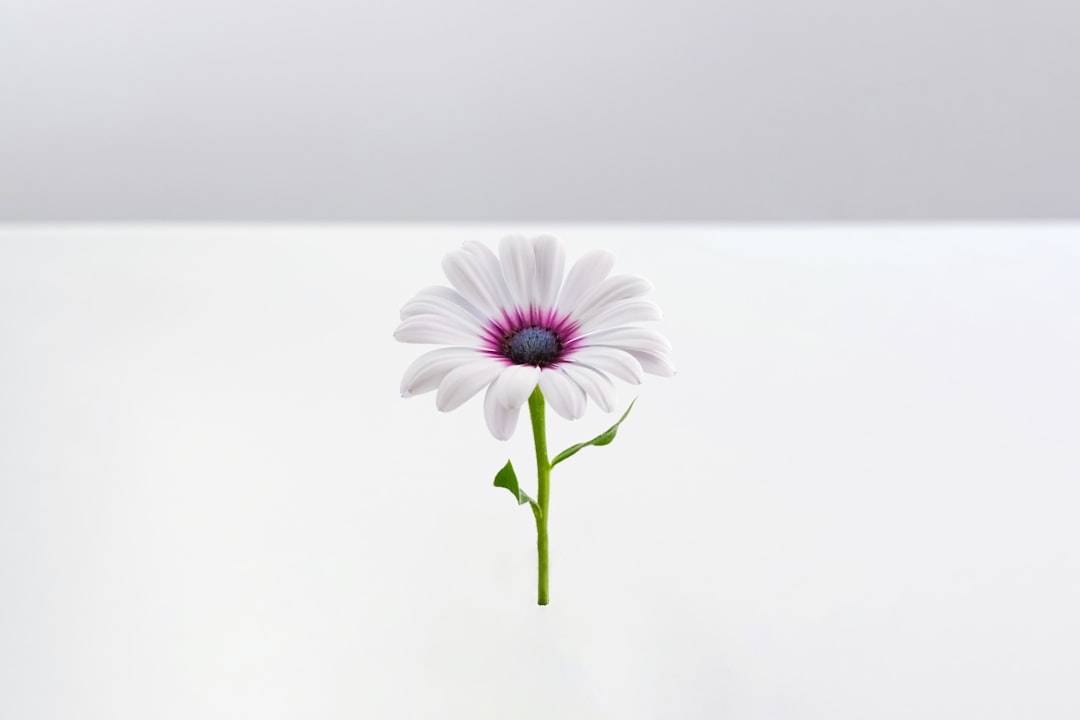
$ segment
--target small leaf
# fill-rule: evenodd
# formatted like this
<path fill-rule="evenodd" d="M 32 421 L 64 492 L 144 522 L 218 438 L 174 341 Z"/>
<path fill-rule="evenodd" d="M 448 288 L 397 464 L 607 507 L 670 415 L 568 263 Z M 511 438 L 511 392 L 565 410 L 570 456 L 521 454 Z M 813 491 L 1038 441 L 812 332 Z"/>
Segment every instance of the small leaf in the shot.
<path fill-rule="evenodd" d="M 519 505 L 525 504 L 527 502 L 535 506 L 535 502 L 524 491 L 520 489 L 516 474 L 510 460 L 497 474 L 494 481 L 494 486 L 504 488 L 513 494 L 517 500 Z"/>
<path fill-rule="evenodd" d="M 604 446 L 610 444 L 615 438 L 619 427 L 629 414 L 636 401 L 636 397 L 619 420 L 611 427 L 590 441 L 573 445 L 557 455 L 551 462 L 552 467 L 572 456 L 582 449 L 590 445 L 597 446 Z"/>

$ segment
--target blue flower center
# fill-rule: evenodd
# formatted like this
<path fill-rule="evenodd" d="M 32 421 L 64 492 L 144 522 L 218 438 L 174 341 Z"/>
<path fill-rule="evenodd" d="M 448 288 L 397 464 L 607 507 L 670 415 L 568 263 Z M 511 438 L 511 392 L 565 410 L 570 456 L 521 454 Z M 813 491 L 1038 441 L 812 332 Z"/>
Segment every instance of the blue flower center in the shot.
<path fill-rule="evenodd" d="M 533 326 L 523 328 L 506 337 L 503 342 L 503 354 L 515 364 L 543 367 L 550 364 L 557 360 L 562 350 L 562 344 L 557 335 L 550 330 L 540 327 Z"/>

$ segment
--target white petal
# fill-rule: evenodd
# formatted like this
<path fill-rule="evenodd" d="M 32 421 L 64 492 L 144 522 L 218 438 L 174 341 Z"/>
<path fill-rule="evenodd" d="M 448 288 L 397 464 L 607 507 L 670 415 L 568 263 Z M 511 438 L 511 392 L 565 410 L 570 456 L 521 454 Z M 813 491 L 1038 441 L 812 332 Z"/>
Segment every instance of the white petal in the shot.
<path fill-rule="evenodd" d="M 553 307 L 558 296 L 565 265 L 565 251 L 560 241 L 552 235 L 542 235 L 533 239 L 535 257 L 534 304 L 541 308 L 546 309 Z"/>
<path fill-rule="evenodd" d="M 414 299 L 403 307 L 400 313 L 403 320 L 422 315 L 440 316 L 456 322 L 460 322 L 478 330 L 482 327 L 479 321 L 465 310 L 449 302 L 433 298 L 429 299 Z"/>
<path fill-rule="evenodd" d="M 668 356 L 663 353 L 655 353 L 647 351 L 630 349 L 629 351 L 641 364 L 645 372 L 663 377 L 675 377 L 676 371 Z"/>
<path fill-rule="evenodd" d="M 448 300 L 430 296 L 414 298 L 401 309 L 402 320 L 421 315 L 428 315 L 441 317 L 461 328 L 469 331 L 480 337 L 485 324 L 466 309 Z"/>
<path fill-rule="evenodd" d="M 586 395 L 584 390 L 579 386 L 565 373 L 561 369 L 548 367 L 541 370 L 539 384 L 545 398 L 554 410 L 561 416 L 569 420 L 574 420 L 583 416 L 586 408 Z"/>
<path fill-rule="evenodd" d="M 515 431 L 521 411 L 521 405 L 511 408 L 503 407 L 497 400 L 498 395 L 494 382 L 488 388 L 484 401 L 484 413 L 487 426 L 492 435 L 499 440 L 509 440 Z"/>
<path fill-rule="evenodd" d="M 589 295 L 581 302 L 573 314 L 576 321 L 580 324 L 584 324 L 597 315 L 607 310 L 613 305 L 622 301 L 643 296 L 652 290 L 651 284 L 643 278 L 626 275 L 610 277 L 602 283 Z"/>
<path fill-rule="evenodd" d="M 534 366 L 524 365 L 512 365 L 505 368 L 494 383 L 497 400 L 503 408 L 520 407 L 529 397 L 537 385 L 540 374 L 540 369 Z"/>
<path fill-rule="evenodd" d="M 616 390 L 613 382 L 605 375 L 598 370 L 582 363 L 569 362 L 559 367 L 578 385 L 586 392 L 587 396 L 593 400 L 604 412 L 611 412 L 615 407 L 615 396 Z"/>
<path fill-rule="evenodd" d="M 502 363 L 492 358 L 484 358 L 458 367 L 450 371 L 439 385 L 436 400 L 436 406 L 441 411 L 451 411 L 460 406 L 475 395 L 497 377 L 504 367 Z"/>
<path fill-rule="evenodd" d="M 466 242 L 461 249 L 453 251 L 445 256 L 442 263 L 444 272 L 449 280 L 465 299 L 490 317 L 498 316 L 507 302 L 508 293 L 498 267 L 498 262 L 491 251 L 480 243 Z"/>
<path fill-rule="evenodd" d="M 487 320 L 487 316 L 455 290 L 444 286 L 429 286 L 418 293 L 405 304 L 401 311 L 401 320 L 414 315 L 428 313 L 419 309 L 421 307 L 427 307 L 430 303 L 435 302 L 444 304 L 448 303 L 457 306 L 482 323 Z"/>
<path fill-rule="evenodd" d="M 484 277 L 488 280 L 490 291 L 497 300 L 499 308 L 508 308 L 512 306 L 513 301 L 502 274 L 498 257 L 487 245 L 476 241 L 466 241 L 462 247 L 464 251 L 470 253 L 483 272 Z"/>
<path fill-rule="evenodd" d="M 659 306 L 651 300 L 643 299 L 629 299 L 609 305 L 605 310 L 593 315 L 590 319 L 579 326 L 579 332 L 583 334 L 597 330 L 635 323 L 662 320 L 662 315 Z"/>
<path fill-rule="evenodd" d="M 640 384 L 643 377 L 643 370 L 639 361 L 626 351 L 615 348 L 603 346 L 590 346 L 574 350 L 572 355 L 571 362 L 587 364 L 603 372 L 607 372 L 631 384 Z"/>
<path fill-rule="evenodd" d="M 418 358 L 406 369 L 401 384 L 401 395 L 406 398 L 435 390 L 449 372 L 455 368 L 483 357 L 479 351 L 471 348 L 451 347 L 453 348 L 442 348 L 425 353 Z"/>
<path fill-rule="evenodd" d="M 668 340 L 660 333 L 652 329 L 629 326 L 596 331 L 580 339 L 586 346 L 603 346 L 614 347 L 629 351 L 641 350 L 653 353 L 666 353 L 672 349 Z"/>
<path fill-rule="evenodd" d="M 615 259 L 614 255 L 608 251 L 598 250 L 583 255 L 574 265 L 569 272 L 561 290 L 558 301 L 558 309 L 564 313 L 573 313 L 584 299 L 593 292 L 605 279 L 614 265 Z"/>
<path fill-rule="evenodd" d="M 445 316 L 425 314 L 410 317 L 403 321 L 394 332 L 395 339 L 405 343 L 460 345 L 469 346 L 479 344 L 478 334 L 460 322 Z"/>
<path fill-rule="evenodd" d="M 501 271 L 510 293 L 513 304 L 521 308 L 528 308 L 533 301 L 536 272 L 533 245 L 529 239 L 520 235 L 512 235 L 502 239 L 499 248 Z"/>

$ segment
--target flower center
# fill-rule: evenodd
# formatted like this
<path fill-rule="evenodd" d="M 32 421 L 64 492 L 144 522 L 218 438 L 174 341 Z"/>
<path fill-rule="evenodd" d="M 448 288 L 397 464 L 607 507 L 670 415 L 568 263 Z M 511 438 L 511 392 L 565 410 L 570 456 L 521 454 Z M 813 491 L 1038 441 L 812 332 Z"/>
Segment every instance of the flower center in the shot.
<path fill-rule="evenodd" d="M 546 366 L 557 360 L 563 349 L 562 343 L 556 333 L 545 328 L 533 326 L 520 329 L 507 337 L 503 342 L 503 354 L 515 364 L 530 365 L 541 367 Z"/>

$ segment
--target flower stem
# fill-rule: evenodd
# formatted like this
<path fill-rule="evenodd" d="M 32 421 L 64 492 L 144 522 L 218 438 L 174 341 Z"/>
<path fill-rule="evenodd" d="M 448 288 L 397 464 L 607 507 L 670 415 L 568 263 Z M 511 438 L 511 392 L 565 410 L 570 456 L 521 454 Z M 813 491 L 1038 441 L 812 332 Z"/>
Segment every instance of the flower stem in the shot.
<path fill-rule="evenodd" d="M 548 542 L 548 509 L 550 493 L 550 479 L 551 465 L 548 459 L 545 420 L 545 400 L 538 386 L 529 398 L 529 408 L 532 424 L 537 464 L 538 487 L 537 496 L 537 503 L 534 509 L 537 531 L 538 569 L 538 605 L 548 605 L 548 575 L 549 565 Z"/>

